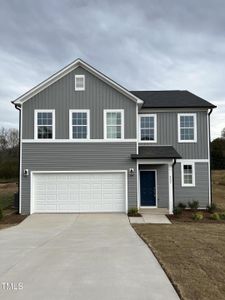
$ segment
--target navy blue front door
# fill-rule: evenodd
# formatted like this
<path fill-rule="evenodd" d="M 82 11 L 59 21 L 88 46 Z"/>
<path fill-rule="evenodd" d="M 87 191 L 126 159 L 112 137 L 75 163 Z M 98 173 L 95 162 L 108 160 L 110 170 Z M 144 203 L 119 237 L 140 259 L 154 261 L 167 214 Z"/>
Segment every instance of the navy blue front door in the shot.
<path fill-rule="evenodd" d="M 155 179 L 155 171 L 140 171 L 140 184 L 141 202 L 141 206 L 156 206 L 156 195 L 155 190 L 156 192 Z"/>

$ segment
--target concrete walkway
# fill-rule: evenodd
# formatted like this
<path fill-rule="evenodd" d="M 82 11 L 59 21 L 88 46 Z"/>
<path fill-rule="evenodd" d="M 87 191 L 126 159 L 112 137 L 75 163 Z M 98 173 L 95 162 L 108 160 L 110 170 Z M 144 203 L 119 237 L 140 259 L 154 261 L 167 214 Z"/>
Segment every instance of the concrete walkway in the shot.
<path fill-rule="evenodd" d="M 79 215 L 71 214 L 46 214 L 44 215 L 33 215 L 29 217 L 20 225 L 6 229 L 0 231 L 0 299 L 24 299 L 41 300 L 61 299 L 90 300 L 94 299 L 115 300 L 135 300 L 139 299 L 146 300 L 168 299 L 172 300 L 179 299 L 170 282 L 150 250 L 132 229 L 126 216 L 122 214 L 83 214 Z"/>
<path fill-rule="evenodd" d="M 129 217 L 130 223 L 135 224 L 167 224 L 171 224 L 170 220 L 166 217 L 168 216 L 157 214 L 155 215 L 151 213 L 151 214 L 146 213 L 142 213 L 142 217 Z"/>

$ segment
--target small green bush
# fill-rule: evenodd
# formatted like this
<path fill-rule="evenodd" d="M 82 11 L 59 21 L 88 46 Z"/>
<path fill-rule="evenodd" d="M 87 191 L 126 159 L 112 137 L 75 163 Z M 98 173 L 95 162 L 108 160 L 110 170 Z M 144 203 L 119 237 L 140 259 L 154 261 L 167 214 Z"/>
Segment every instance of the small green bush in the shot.
<path fill-rule="evenodd" d="M 211 214 L 210 218 L 213 220 L 220 220 L 221 219 L 219 214 L 218 213 L 215 213 Z"/>
<path fill-rule="evenodd" d="M 129 215 L 137 215 L 138 213 L 138 209 L 136 208 L 130 208 L 128 212 Z"/>
<path fill-rule="evenodd" d="M 204 216 L 203 217 L 203 213 L 199 212 L 197 212 L 192 215 L 193 220 L 198 221 L 203 220 Z"/>
<path fill-rule="evenodd" d="M 0 221 L 3 217 L 3 211 L 1 207 L 0 208 Z"/>
<path fill-rule="evenodd" d="M 188 207 L 192 210 L 197 210 L 199 207 L 199 202 L 195 200 L 194 200 L 190 202 L 188 202 Z"/>
<path fill-rule="evenodd" d="M 225 220 L 225 212 L 221 213 L 219 215 L 221 220 Z"/>
<path fill-rule="evenodd" d="M 212 204 L 207 206 L 207 211 L 210 213 L 214 213 L 216 211 L 217 207 L 218 206 L 214 203 L 212 203 Z"/>
<path fill-rule="evenodd" d="M 177 206 L 176 207 L 175 206 L 173 211 L 174 215 L 178 216 L 179 215 L 182 213 L 183 209 Z"/>
<path fill-rule="evenodd" d="M 188 206 L 187 205 L 181 202 L 179 202 L 177 206 L 178 207 L 182 209 L 184 209 Z"/>

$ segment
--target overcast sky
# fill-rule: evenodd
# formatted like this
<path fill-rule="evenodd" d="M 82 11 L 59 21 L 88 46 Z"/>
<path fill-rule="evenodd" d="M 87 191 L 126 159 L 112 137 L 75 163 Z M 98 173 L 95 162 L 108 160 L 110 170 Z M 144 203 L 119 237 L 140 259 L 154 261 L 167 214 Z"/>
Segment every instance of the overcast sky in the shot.
<path fill-rule="evenodd" d="M 145 1 L 127 0 L 91 1 L 65 0 L 61 1 L 53 0 L 0 0 L 0 126 L 13 127 L 18 127 L 18 113 L 10 102 L 75 59 L 79 57 L 127 88 L 135 90 L 153 90 L 184 89 L 192 92 L 218 106 L 212 115 L 212 138 L 219 136 L 225 124 L 225 1 L 209 0 L 149 0 Z"/>

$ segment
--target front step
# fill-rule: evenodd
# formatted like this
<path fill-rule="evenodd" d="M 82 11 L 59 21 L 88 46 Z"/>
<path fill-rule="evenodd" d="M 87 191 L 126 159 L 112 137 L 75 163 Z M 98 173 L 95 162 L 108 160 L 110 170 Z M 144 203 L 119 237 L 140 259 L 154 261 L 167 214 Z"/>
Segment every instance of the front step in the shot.
<path fill-rule="evenodd" d="M 140 208 L 139 211 L 140 214 L 158 215 L 164 215 L 169 214 L 169 210 L 166 208 Z"/>

